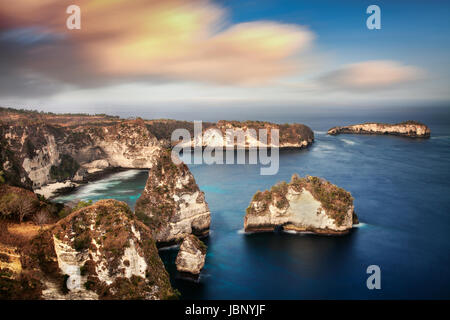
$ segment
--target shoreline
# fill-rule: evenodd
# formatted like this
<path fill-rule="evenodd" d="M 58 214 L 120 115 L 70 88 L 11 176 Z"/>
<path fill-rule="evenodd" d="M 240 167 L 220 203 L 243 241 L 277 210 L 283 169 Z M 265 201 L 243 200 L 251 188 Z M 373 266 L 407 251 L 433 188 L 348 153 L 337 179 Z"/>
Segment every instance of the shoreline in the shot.
<path fill-rule="evenodd" d="M 113 167 L 109 167 L 99 171 L 89 174 L 80 181 L 67 180 L 63 182 L 56 182 L 45 185 L 40 188 L 33 191 L 37 194 L 43 195 L 47 199 L 53 201 L 56 197 L 67 195 L 77 190 L 81 187 L 91 182 L 99 181 L 100 180 L 106 178 L 111 175 L 117 173 L 132 170 L 149 170 L 149 168 L 133 168 Z M 61 188 L 56 186 L 61 185 Z"/>

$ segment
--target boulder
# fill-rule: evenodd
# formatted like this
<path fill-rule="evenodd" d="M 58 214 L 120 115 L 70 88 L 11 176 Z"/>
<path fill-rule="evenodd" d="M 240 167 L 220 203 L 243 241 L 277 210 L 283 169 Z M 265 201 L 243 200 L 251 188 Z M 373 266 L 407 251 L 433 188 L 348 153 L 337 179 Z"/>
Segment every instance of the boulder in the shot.
<path fill-rule="evenodd" d="M 176 267 L 178 272 L 190 274 L 195 276 L 199 275 L 205 263 L 206 253 L 207 248 L 203 242 L 193 235 L 187 235 L 184 239 L 180 247 L 176 260 Z"/>

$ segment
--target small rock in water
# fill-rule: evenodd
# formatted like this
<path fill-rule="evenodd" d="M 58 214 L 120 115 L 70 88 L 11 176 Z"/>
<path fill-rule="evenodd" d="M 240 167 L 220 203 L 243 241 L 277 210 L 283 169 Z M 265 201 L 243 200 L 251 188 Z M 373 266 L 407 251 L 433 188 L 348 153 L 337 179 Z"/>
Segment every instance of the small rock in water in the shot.
<path fill-rule="evenodd" d="M 195 236 L 191 234 L 185 237 L 180 247 L 180 249 L 176 259 L 176 266 L 178 271 L 184 275 L 191 275 L 195 277 L 198 277 L 205 263 L 206 252 L 207 248 L 205 244 Z"/>

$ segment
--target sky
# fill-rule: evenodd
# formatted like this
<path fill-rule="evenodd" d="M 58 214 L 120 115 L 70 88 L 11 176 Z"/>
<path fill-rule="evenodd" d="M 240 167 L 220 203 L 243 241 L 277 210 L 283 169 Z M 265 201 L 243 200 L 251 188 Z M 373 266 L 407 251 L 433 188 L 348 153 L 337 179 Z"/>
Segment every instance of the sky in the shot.
<path fill-rule="evenodd" d="M 307 1 L 267 0 L 132 0 L 16 0 L 0 3 L 0 105 L 57 112 L 76 112 L 122 114 L 125 109 L 131 115 L 154 110 L 173 112 L 210 109 L 232 110 L 280 107 L 284 108 L 355 107 L 375 108 L 400 105 L 404 106 L 446 104 L 450 101 L 450 1 L 377 1 L 323 0 Z M 75 3 L 81 8 L 81 30 L 69 30 L 66 25 L 68 6 Z M 377 4 L 381 10 L 381 30 L 369 30 L 366 25 L 368 5 Z"/>

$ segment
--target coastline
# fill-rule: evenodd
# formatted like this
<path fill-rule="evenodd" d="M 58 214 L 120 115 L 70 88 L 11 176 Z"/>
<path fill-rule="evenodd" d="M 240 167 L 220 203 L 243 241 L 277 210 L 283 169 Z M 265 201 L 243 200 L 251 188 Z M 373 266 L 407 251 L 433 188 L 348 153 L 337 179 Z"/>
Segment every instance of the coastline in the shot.
<path fill-rule="evenodd" d="M 38 189 L 33 190 L 36 194 L 43 195 L 47 200 L 53 200 L 57 197 L 67 195 L 77 190 L 81 187 L 91 182 L 98 181 L 116 173 L 122 172 L 130 170 L 136 170 L 136 168 L 109 167 L 102 170 L 91 173 L 84 177 L 82 181 L 67 180 L 63 182 L 56 182 L 45 185 Z M 139 170 L 150 170 L 147 168 L 139 168 Z"/>

